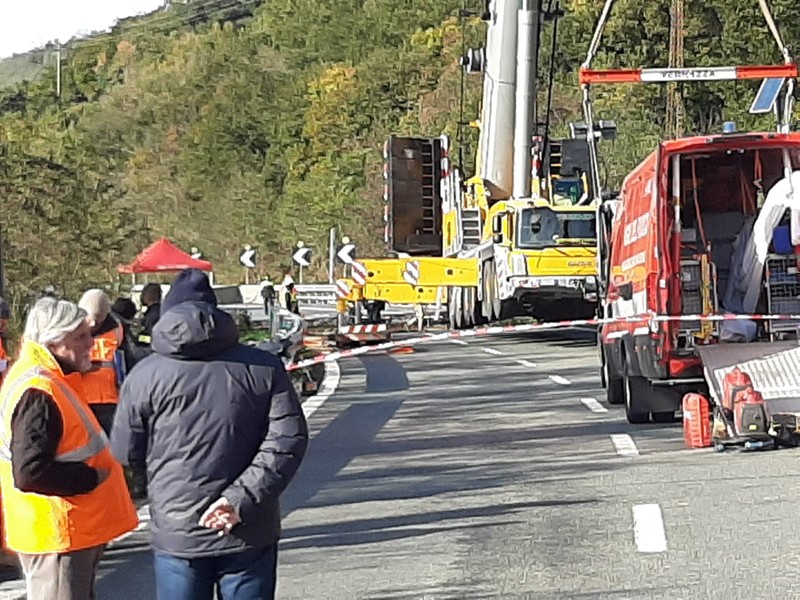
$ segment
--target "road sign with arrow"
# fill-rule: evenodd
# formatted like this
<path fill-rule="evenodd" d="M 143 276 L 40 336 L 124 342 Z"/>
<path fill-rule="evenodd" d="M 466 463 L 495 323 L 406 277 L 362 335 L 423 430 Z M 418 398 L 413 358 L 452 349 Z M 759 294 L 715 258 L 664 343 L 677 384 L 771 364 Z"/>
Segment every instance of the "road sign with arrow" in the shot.
<path fill-rule="evenodd" d="M 256 268 L 255 258 L 256 254 L 256 250 L 247 245 L 244 250 L 240 257 L 240 261 L 242 265 L 248 268 Z"/>
<path fill-rule="evenodd" d="M 312 252 L 311 248 L 301 247 L 294 253 L 293 258 L 294 262 L 302 267 L 306 267 L 310 266 L 310 261 Z"/>
<path fill-rule="evenodd" d="M 341 262 L 347 265 L 352 264 L 355 260 L 355 245 L 351 243 L 348 243 L 341 247 L 337 254 L 337 256 Z"/>

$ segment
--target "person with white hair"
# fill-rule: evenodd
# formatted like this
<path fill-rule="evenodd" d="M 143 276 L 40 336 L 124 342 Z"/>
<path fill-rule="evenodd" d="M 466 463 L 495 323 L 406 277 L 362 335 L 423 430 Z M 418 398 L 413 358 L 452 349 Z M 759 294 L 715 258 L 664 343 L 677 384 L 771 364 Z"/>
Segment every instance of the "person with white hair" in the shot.
<path fill-rule="evenodd" d="M 74 303 L 45 296 L 35 303 L 28 315 L 19 356 L 8 372 L 0 390 L 0 484 L 3 494 L 2 510 L 6 546 L 18 554 L 26 579 L 28 599 L 87 600 L 94 597 L 94 583 L 97 567 L 105 544 L 136 527 L 138 519 L 128 492 L 122 468 L 109 451 L 107 438 L 97 420 L 79 393 L 81 374 L 91 369 L 92 336 L 86 313 Z"/>
<path fill-rule="evenodd" d="M 121 351 L 124 341 L 124 328 L 111 312 L 111 300 L 102 289 L 90 289 L 85 292 L 77 305 L 86 312 L 94 342 L 91 354 L 92 369 L 82 375 L 83 395 L 107 435 L 109 436 L 119 398 L 120 375 L 126 371 Z"/>

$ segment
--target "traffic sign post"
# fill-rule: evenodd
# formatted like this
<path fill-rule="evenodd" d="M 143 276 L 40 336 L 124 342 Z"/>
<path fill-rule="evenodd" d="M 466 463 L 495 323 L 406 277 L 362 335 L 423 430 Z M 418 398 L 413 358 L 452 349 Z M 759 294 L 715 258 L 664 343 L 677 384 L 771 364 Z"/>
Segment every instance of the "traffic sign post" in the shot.
<path fill-rule="evenodd" d="M 256 250 L 249 245 L 245 245 L 242 253 L 240 256 L 240 262 L 245 268 L 245 284 L 249 284 L 249 272 L 256 267 Z"/>
<path fill-rule="evenodd" d="M 305 246 L 302 241 L 297 241 L 297 250 L 292 257 L 294 262 L 299 265 L 299 283 L 303 284 L 303 268 L 311 265 L 310 261 L 312 253 L 312 249 Z"/>

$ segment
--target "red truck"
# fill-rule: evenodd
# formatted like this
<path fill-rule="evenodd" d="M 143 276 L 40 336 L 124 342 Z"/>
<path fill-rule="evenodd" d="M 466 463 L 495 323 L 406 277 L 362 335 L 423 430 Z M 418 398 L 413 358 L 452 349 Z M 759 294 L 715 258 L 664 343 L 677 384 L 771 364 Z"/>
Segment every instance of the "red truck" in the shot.
<path fill-rule="evenodd" d="M 625 178 L 618 201 L 606 202 L 600 209 L 599 255 L 603 317 L 626 319 L 603 325 L 600 332 L 602 377 L 609 403 L 624 404 L 629 423 L 663 422 L 672 420 L 685 392 L 707 390 L 699 349 L 716 344 L 774 339 L 780 325 L 797 332 L 797 323 L 777 322 L 771 326 L 755 321 L 726 321 L 688 320 L 685 316 L 718 313 L 759 314 L 769 313 L 800 314 L 800 280 L 797 255 L 789 234 L 794 204 L 800 197 L 800 133 L 730 133 L 664 141 Z M 732 353 L 743 345 L 729 344 Z M 681 320 L 667 321 L 664 317 L 685 317 Z"/>

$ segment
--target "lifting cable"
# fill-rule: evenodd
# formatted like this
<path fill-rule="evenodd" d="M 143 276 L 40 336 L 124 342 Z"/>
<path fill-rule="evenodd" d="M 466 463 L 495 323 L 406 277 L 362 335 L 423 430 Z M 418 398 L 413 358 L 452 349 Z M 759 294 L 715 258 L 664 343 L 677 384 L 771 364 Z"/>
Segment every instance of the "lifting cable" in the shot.
<path fill-rule="evenodd" d="M 777 44 L 786 64 L 791 64 L 792 61 L 790 53 L 783 41 L 766 0 L 759 0 L 759 5 L 769 28 Z"/>
<path fill-rule="evenodd" d="M 549 148 L 549 140 L 554 83 L 555 69 L 555 59 L 557 48 L 557 36 L 559 16 L 557 14 L 560 8 L 560 0 L 550 0 L 548 7 L 548 13 L 555 14 L 553 25 L 553 36 L 551 48 L 548 85 L 548 89 L 547 106 L 545 120 L 545 127 L 543 139 L 545 148 Z M 555 13 L 552 7 L 555 2 Z"/>
<path fill-rule="evenodd" d="M 460 77 L 459 119 L 458 117 L 457 139 L 459 160 L 459 168 L 464 172 L 465 168 L 464 164 L 463 135 L 465 104 L 465 89 L 466 67 L 462 65 Z M 466 36 L 467 4 L 466 0 L 462 0 L 462 6 L 460 14 L 461 20 L 461 52 L 462 60 L 466 55 Z"/>
<path fill-rule="evenodd" d="M 615 0 L 606 0 L 606 2 L 603 9 L 595 31 L 592 38 L 586 60 L 583 67 L 588 69 L 599 47 L 600 41 L 604 27 L 608 19 L 609 14 Z"/>
<path fill-rule="evenodd" d="M 691 157 L 692 171 L 692 179 L 693 197 L 695 208 L 698 228 L 701 236 L 704 252 L 708 252 L 708 246 L 701 213 L 699 205 L 697 176 L 696 171 L 696 159 Z"/>

